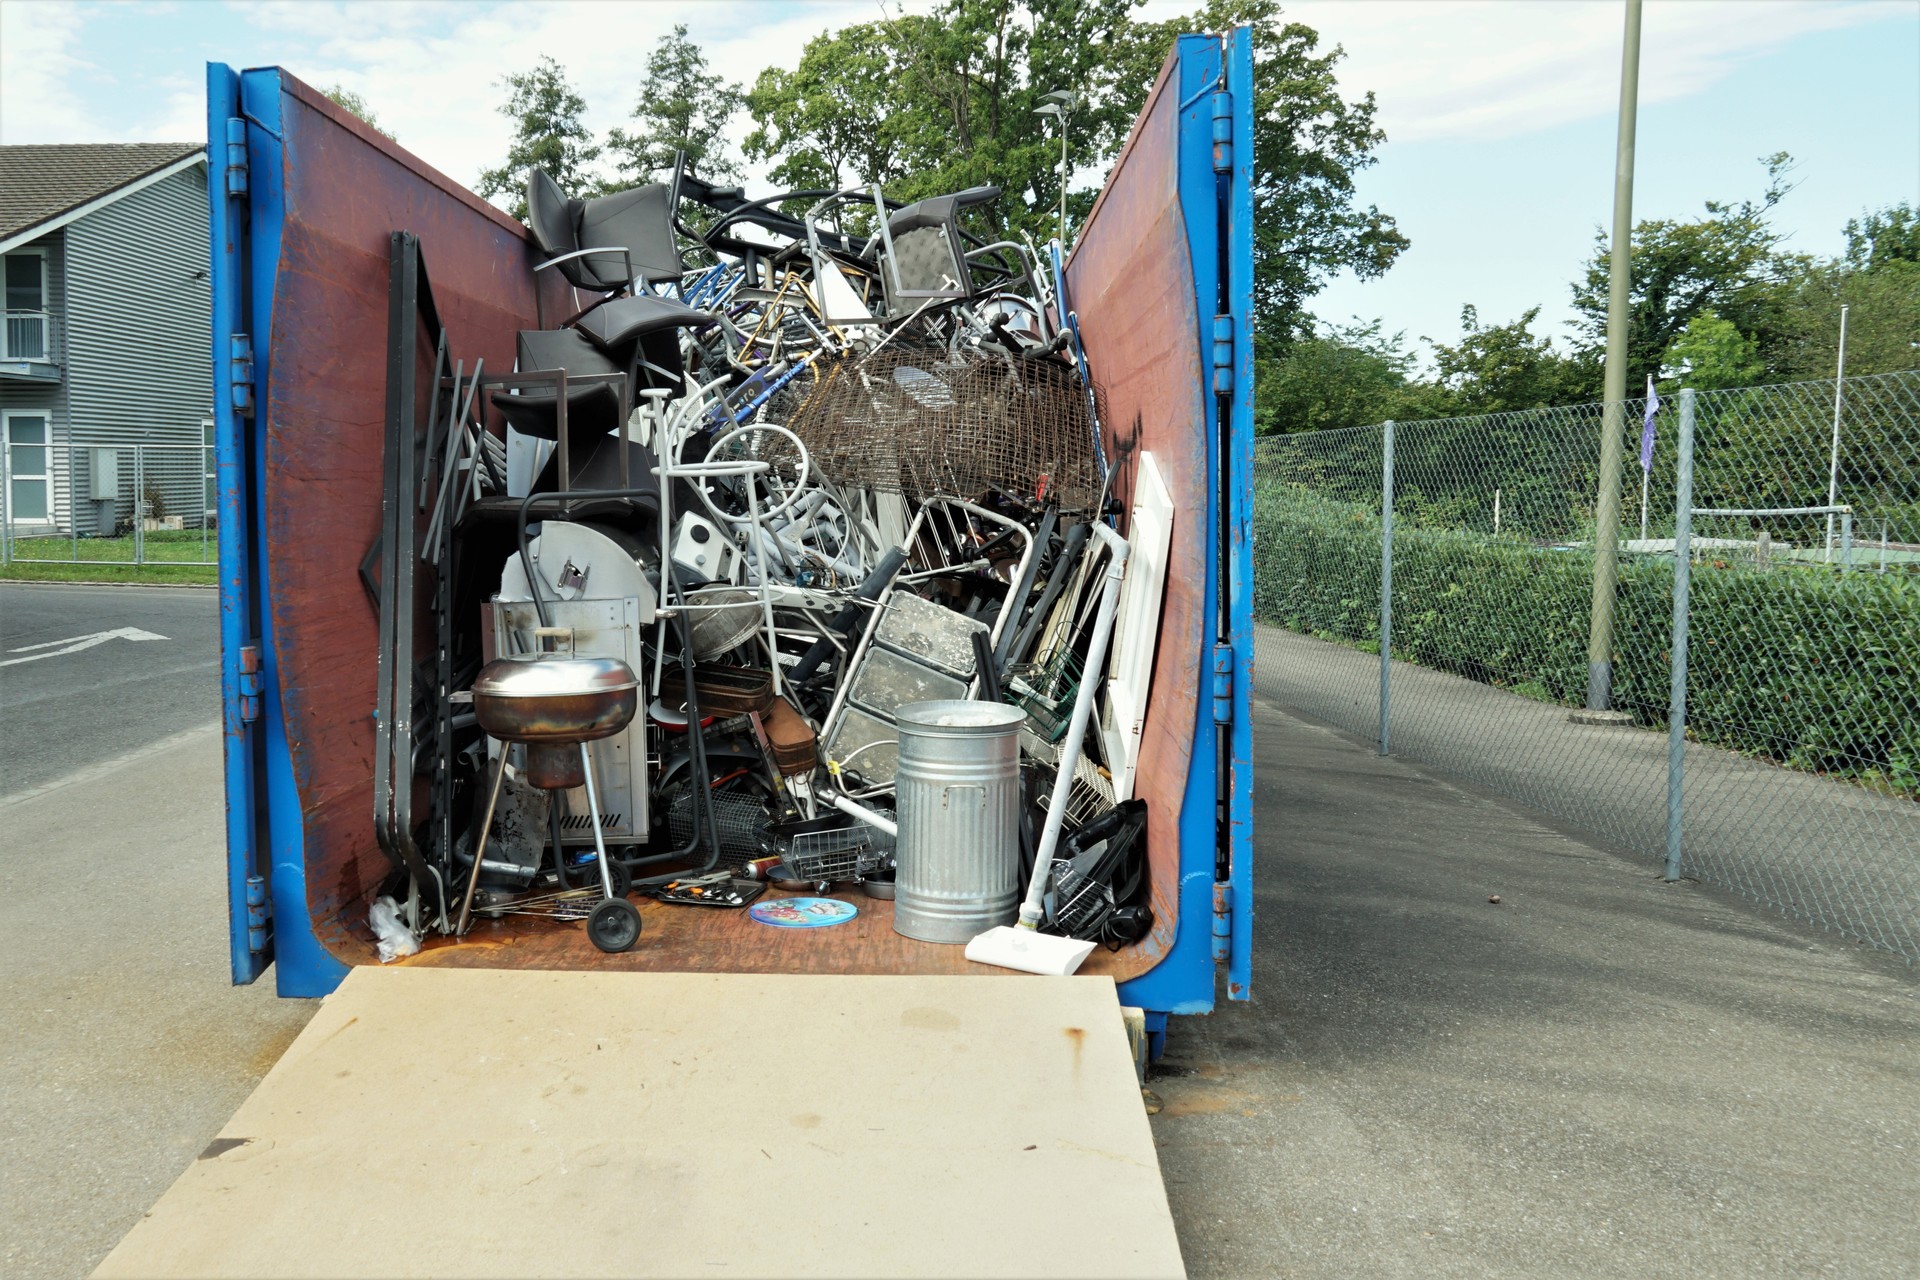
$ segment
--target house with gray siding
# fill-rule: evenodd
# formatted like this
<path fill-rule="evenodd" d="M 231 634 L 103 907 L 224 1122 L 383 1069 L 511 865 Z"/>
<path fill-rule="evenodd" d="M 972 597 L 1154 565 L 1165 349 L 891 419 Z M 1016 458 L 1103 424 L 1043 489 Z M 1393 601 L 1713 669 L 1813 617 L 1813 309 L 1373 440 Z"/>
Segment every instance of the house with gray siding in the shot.
<path fill-rule="evenodd" d="M 0 339 L 0 504 L 12 533 L 111 536 L 141 521 L 151 528 L 199 528 L 211 518 L 211 383 L 207 163 L 201 143 L 0 146 L 0 266 L 4 266 L 5 320 Z"/>

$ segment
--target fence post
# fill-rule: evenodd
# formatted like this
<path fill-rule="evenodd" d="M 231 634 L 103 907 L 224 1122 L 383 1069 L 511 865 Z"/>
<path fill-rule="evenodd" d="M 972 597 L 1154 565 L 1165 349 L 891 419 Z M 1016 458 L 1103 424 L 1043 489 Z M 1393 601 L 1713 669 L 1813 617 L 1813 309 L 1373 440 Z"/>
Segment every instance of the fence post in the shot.
<path fill-rule="evenodd" d="M 0 432 L 0 564 L 10 564 L 12 560 L 11 533 L 12 516 L 11 499 L 10 458 L 11 444 L 4 434 Z"/>
<path fill-rule="evenodd" d="M 136 442 L 134 451 L 134 565 L 144 564 L 145 536 L 147 514 L 144 473 L 144 447 Z"/>
<path fill-rule="evenodd" d="M 1684 753 L 1686 710 L 1687 653 L 1690 597 L 1691 531 L 1696 391 L 1687 387 L 1680 392 L 1671 647 L 1665 881 L 1672 882 L 1681 879 L 1684 814 Z"/>
<path fill-rule="evenodd" d="M 1390 709 L 1392 614 L 1392 567 L 1395 423 L 1389 419 L 1383 426 L 1381 595 L 1380 602 L 1380 648 L 1378 750 L 1380 756 L 1388 756 L 1390 747 Z"/>
<path fill-rule="evenodd" d="M 68 458 L 66 485 L 68 500 L 68 515 L 71 537 L 71 553 L 73 561 L 79 562 L 78 512 L 79 472 L 77 465 L 78 455 L 77 448 L 71 444 L 67 445 Z M 50 491 L 56 487 L 50 484 L 49 505 L 49 516 L 54 514 L 55 494 Z M 89 455 L 88 475 L 91 479 L 91 455 Z M 51 448 L 48 455 L 51 461 L 52 453 Z"/>

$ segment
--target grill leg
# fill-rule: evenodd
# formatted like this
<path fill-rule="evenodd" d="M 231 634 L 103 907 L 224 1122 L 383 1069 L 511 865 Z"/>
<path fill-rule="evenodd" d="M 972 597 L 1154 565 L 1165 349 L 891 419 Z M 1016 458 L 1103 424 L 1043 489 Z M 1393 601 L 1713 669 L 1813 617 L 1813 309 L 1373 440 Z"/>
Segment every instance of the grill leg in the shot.
<path fill-rule="evenodd" d="M 480 838 L 476 849 L 472 868 L 464 895 L 455 932 L 455 936 L 463 936 L 469 926 L 471 905 L 474 897 L 498 795 L 502 785 L 507 764 L 506 748 L 503 744 L 499 766 L 496 772 L 480 831 Z"/>
<path fill-rule="evenodd" d="M 599 872 L 605 897 L 610 900 L 615 897 L 608 858 L 598 814 L 598 805 L 591 762 L 586 743 L 580 743 L 579 747 L 584 771 L 589 810 L 598 858 Z"/>

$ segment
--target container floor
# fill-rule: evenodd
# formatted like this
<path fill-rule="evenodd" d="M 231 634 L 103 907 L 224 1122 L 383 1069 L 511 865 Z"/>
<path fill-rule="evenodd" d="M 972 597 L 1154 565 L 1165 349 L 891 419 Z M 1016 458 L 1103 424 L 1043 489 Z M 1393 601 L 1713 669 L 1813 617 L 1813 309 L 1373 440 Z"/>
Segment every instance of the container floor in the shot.
<path fill-rule="evenodd" d="M 556 922 L 526 917 L 477 921 L 463 939 L 429 935 L 418 955 L 397 963 L 417 967 L 684 972 L 901 975 L 1009 975 L 1012 971 L 965 960 L 963 946 L 928 943 L 904 937 L 893 930 L 894 901 L 871 899 L 858 891 L 831 895 L 858 907 L 858 916 L 840 925 L 802 929 L 767 926 L 750 919 L 746 910 L 696 907 L 634 897 L 642 918 L 642 935 L 632 951 L 615 954 L 600 953 L 587 938 L 584 922 Z M 1145 968 L 1136 946 L 1113 951 L 1097 946 L 1079 972 L 1122 980 Z M 759 901 L 800 896 L 771 889 Z"/>

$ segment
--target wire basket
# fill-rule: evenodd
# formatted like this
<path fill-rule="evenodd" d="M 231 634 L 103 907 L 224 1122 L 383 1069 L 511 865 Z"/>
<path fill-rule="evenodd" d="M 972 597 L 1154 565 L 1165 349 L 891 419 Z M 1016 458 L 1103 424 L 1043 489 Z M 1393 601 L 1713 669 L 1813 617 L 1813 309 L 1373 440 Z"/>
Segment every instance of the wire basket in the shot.
<path fill-rule="evenodd" d="M 1007 688 L 1017 704 L 1028 712 L 1028 725 L 1039 738 L 1050 744 L 1059 742 L 1066 732 L 1081 683 L 1084 660 L 1070 649 L 1064 648 L 1045 664 L 1026 664 L 1012 668 Z"/>
<path fill-rule="evenodd" d="M 1113 898 L 1111 888 L 1095 879 L 1075 874 L 1071 860 L 1054 860 L 1052 865 L 1053 897 L 1051 926 L 1061 936 L 1078 936 L 1089 926 L 1097 922 L 1113 910 Z"/>
<path fill-rule="evenodd" d="M 766 805 L 758 796 L 734 791 L 711 792 L 721 855 L 721 865 L 739 867 L 759 855 L 759 831 L 766 818 Z M 695 828 L 694 794 L 690 789 L 682 789 L 674 795 L 667 808 L 669 835 L 676 845 L 685 844 L 691 837 Z"/>
<path fill-rule="evenodd" d="M 766 848 L 780 857 L 800 880 L 835 881 L 858 878 L 881 871 L 894 852 L 895 838 L 865 823 L 849 819 L 848 825 L 832 827 L 826 830 L 770 831 Z M 789 827 L 808 827 L 816 823 L 782 824 Z"/>

